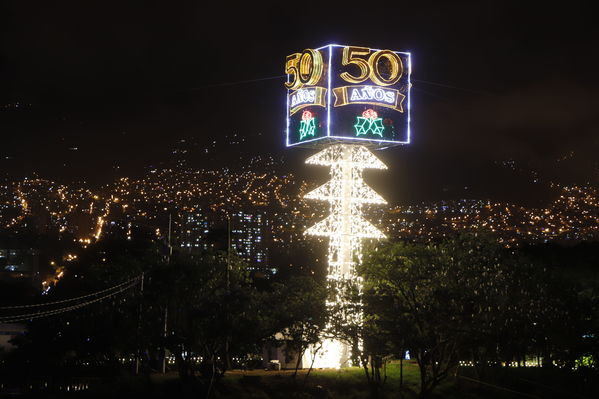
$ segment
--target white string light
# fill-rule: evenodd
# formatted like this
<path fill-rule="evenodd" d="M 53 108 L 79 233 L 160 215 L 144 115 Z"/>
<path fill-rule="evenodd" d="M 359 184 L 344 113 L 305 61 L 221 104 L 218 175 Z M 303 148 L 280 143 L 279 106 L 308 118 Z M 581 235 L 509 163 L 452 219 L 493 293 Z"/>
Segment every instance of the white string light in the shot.
<path fill-rule="evenodd" d="M 48 302 L 44 303 L 32 304 L 24 305 L 8 306 L 0 307 L 0 310 L 13 309 L 27 308 L 40 307 L 69 302 L 75 301 L 81 299 L 94 296 L 109 291 L 114 290 L 119 287 L 127 284 L 141 278 L 141 276 L 137 276 L 129 280 L 111 287 L 89 294 L 73 298 L 57 301 Z"/>
<path fill-rule="evenodd" d="M 113 291 L 102 296 L 88 301 L 67 306 L 62 308 L 47 310 L 33 313 L 4 316 L 0 316 L 0 323 L 10 323 L 55 315 L 78 309 L 92 304 L 116 295 L 135 287 L 140 281 L 140 276 L 123 283 L 119 284 L 108 289 L 96 292 L 96 293 L 68 300 L 35 305 L 25 305 L 28 306 L 41 306 L 67 302 L 95 295 L 109 291 Z M 13 307 L 13 309 L 18 308 L 22 308 L 20 307 Z"/>

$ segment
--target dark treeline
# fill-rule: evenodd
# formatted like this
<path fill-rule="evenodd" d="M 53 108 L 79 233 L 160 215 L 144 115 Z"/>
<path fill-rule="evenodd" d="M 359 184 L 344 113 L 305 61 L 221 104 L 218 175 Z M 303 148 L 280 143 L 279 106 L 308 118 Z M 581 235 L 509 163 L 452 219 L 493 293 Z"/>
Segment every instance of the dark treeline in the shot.
<path fill-rule="evenodd" d="M 120 240 L 108 238 L 87 248 L 76 261 L 69 263 L 63 278 L 46 295 L 29 298 L 32 303 L 66 300 L 130 281 L 127 290 L 72 311 L 26 321 L 28 331 L 14 340 L 18 349 L 0 355 L 1 382 L 59 381 L 74 376 L 105 378 L 162 371 L 166 352 L 174 358 L 174 363 L 166 364 L 167 370 L 177 371 L 182 381 L 207 396 L 216 391 L 225 372 L 233 368 L 260 368 L 263 345 L 283 345 L 289 356 L 302 355 L 309 345 L 318 345 L 324 337 L 335 337 L 353 346 L 353 364 L 362 366 L 374 396 L 384 390 L 388 361 L 403 358 L 407 351 L 420 368 L 420 397 L 428 397 L 445 378 L 458 376 L 466 368 L 481 380 L 508 366 L 522 366 L 533 361 L 537 366 L 595 373 L 599 356 L 599 245 L 595 243 L 566 247 L 547 245 L 514 249 L 502 246 L 490 236 L 462 235 L 433 244 L 394 242 L 381 243 L 366 253 L 358 271 L 364 282 L 361 290 L 352 282 L 331 287 L 300 270 L 282 269 L 271 277 L 249 270 L 243 261 L 225 252 L 177 253 L 167 256 L 165 250 L 148 239 Z M 342 300 L 333 305 L 325 306 L 327 296 L 335 295 Z M 0 316 L 5 317 L 26 312 L 5 309 Z"/>
<path fill-rule="evenodd" d="M 92 376 L 111 379 L 135 373 L 144 374 L 164 371 L 177 371 L 183 382 L 189 382 L 199 390 L 209 392 L 215 388 L 226 371 L 232 368 L 261 368 L 263 345 L 284 346 L 289 357 L 304 352 L 308 345 L 317 342 L 326 320 L 325 285 L 303 271 L 283 271 L 269 278 L 265 273 L 250 270 L 240 258 L 222 251 L 169 253 L 150 239 L 124 240 L 109 237 L 91 246 L 66 267 L 64 277 L 45 295 L 32 296 L 30 290 L 17 301 L 16 292 L 0 306 L 18 303 L 45 303 L 76 298 L 130 281 L 107 299 L 88 304 L 103 294 L 76 301 L 52 305 L 50 309 L 59 311 L 75 304 L 85 304 L 80 309 L 25 321 L 28 331 L 12 341 L 18 349 L 0 355 L 0 382 L 25 386 L 36 380 L 58 385 L 71 377 Z M 1 318 L 8 319 L 24 314 L 37 313 L 40 309 L 1 309 Z M 167 353 L 174 362 L 165 362 Z"/>
<path fill-rule="evenodd" d="M 486 378 L 500 367 L 533 365 L 551 368 L 578 369 L 582 372 L 596 368 L 599 357 L 599 244 L 583 244 L 568 248 L 551 245 L 514 249 L 506 248 L 490 237 L 471 234 L 448 239 L 435 244 L 389 243 L 369 252 L 357 270 L 364 280 L 363 291 L 350 286 L 345 290 L 347 298 L 345 307 L 363 312 L 363 324 L 359 330 L 364 344 L 361 363 L 375 388 L 385 383 L 381 372 L 386 360 L 401 356 L 408 350 L 420 367 L 420 395 L 426 397 L 445 377 L 458 375 L 460 362 L 473 366 L 477 378 Z M 345 335 L 349 341 L 354 333 Z"/>

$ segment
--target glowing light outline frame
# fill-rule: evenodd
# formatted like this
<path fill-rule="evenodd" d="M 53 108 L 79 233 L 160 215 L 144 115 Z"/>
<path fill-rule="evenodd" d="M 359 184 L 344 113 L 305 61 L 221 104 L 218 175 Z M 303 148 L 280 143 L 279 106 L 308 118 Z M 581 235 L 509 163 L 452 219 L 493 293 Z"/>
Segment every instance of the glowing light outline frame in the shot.
<path fill-rule="evenodd" d="M 386 143 L 397 145 L 406 145 L 411 143 L 411 131 L 410 127 L 411 119 L 411 81 L 412 67 L 411 52 L 403 51 L 397 51 L 389 50 L 395 53 L 407 56 L 408 66 L 407 70 L 408 74 L 407 78 L 406 109 L 406 135 L 407 137 L 405 141 L 386 140 L 382 140 L 344 136 L 339 136 L 331 135 L 331 120 L 330 116 L 331 102 L 331 71 L 332 51 L 333 47 L 348 47 L 347 45 L 329 44 L 313 49 L 319 51 L 328 47 L 327 82 L 327 125 L 326 136 L 322 136 L 314 139 L 302 141 L 294 144 L 290 144 L 290 129 L 289 106 L 289 88 L 287 91 L 286 124 L 286 147 L 290 147 L 301 146 L 311 142 L 326 139 L 356 140 L 365 142 Z M 380 51 L 381 49 L 366 47 L 373 51 Z M 289 82 L 289 75 L 287 75 L 287 82 Z"/>

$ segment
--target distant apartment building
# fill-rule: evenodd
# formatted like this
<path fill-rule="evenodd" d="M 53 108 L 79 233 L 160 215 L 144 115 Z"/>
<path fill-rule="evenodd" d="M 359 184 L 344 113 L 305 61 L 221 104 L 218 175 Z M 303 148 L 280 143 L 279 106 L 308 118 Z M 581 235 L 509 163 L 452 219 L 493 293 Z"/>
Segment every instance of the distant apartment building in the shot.
<path fill-rule="evenodd" d="M 208 250 L 210 245 L 207 239 L 210 229 L 209 219 L 205 213 L 199 210 L 198 210 L 181 213 L 177 228 L 178 232 L 176 235 L 178 243 L 177 244 L 182 250 L 187 249 L 190 251 L 199 251 Z"/>
<path fill-rule="evenodd" d="M 19 278 L 27 278 L 33 280 L 39 275 L 39 260 L 38 251 L 34 249 L 27 249 L 5 248 L 0 248 L 0 278 L 8 279 Z"/>
<path fill-rule="evenodd" d="M 268 253 L 268 243 L 269 221 L 265 214 L 260 212 L 253 212 L 237 211 L 231 215 L 231 249 L 241 258 L 248 262 L 250 269 L 254 270 L 265 271 L 269 270 Z"/>

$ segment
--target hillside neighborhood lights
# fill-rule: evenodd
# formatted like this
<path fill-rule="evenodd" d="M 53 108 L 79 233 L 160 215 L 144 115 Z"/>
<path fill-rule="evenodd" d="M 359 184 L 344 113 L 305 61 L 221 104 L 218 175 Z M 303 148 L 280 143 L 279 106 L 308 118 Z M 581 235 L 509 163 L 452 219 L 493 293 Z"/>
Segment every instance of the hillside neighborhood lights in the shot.
<path fill-rule="evenodd" d="M 364 146 L 341 144 L 329 146 L 329 147 L 307 159 L 306 164 L 329 166 L 331 180 L 307 194 L 305 198 L 325 201 L 329 203 L 330 215 L 305 231 L 305 234 L 329 238 L 328 259 L 328 280 L 333 283 L 345 280 L 356 280 L 355 264 L 362 261 L 362 240 L 367 238 L 376 239 L 384 238 L 384 234 L 362 217 L 362 208 L 363 204 L 386 204 L 385 200 L 365 183 L 362 176 L 364 169 L 387 169 L 387 167 Z M 337 367 L 349 365 L 350 351 L 345 343 L 327 339 L 324 346 L 327 352 L 316 359 L 314 367 Z M 341 300 L 337 294 L 336 302 Z"/>

